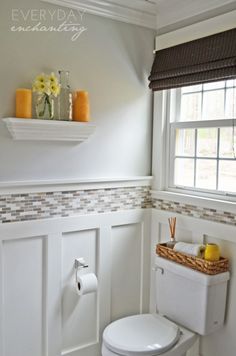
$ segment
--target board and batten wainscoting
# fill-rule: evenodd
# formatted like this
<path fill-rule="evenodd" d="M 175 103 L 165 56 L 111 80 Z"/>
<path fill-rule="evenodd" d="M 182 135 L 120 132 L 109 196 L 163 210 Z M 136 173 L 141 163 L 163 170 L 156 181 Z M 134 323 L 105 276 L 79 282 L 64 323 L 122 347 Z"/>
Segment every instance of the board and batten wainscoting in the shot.
<path fill-rule="evenodd" d="M 151 177 L 138 177 L 140 178 L 91 181 L 71 181 L 64 184 L 60 181 L 1 184 L 0 205 L 1 213 L 0 236 L 0 356 L 56 356 L 60 355 L 77 356 L 101 356 L 101 338 L 104 327 L 113 320 L 131 314 L 155 311 L 154 273 L 152 269 L 155 257 L 155 245 L 160 241 L 165 241 L 169 236 L 167 218 L 173 215 L 177 217 L 177 240 L 201 242 L 216 241 L 220 246 L 223 254 L 231 260 L 231 276 L 225 327 L 215 334 L 203 338 L 188 352 L 188 356 L 231 355 L 232 343 L 231 331 L 236 329 L 234 317 L 236 312 L 233 300 L 236 294 L 236 281 L 234 276 L 236 256 L 236 236 L 235 213 L 217 210 L 216 214 L 206 208 L 176 202 L 159 199 L 150 191 Z M 89 267 L 81 273 L 94 272 L 98 279 L 98 292 L 79 297 L 74 290 L 74 259 L 83 256 Z"/>
<path fill-rule="evenodd" d="M 126 315 L 147 312 L 149 308 L 150 244 L 150 203 L 149 194 L 150 178 L 122 181 L 86 183 L 77 184 L 73 183 L 61 187 L 61 183 L 55 184 L 55 191 L 47 185 L 41 187 L 34 185 L 30 187 L 22 186 L 8 188 L 3 185 L 0 198 L 2 219 L 0 229 L 0 356 L 56 356 L 60 355 L 77 356 L 101 356 L 101 339 L 103 328 L 113 320 Z M 83 256 L 89 267 L 81 273 L 94 272 L 98 279 L 98 292 L 79 297 L 74 290 L 74 259 Z M 78 210 L 82 203 L 83 210 Z"/>

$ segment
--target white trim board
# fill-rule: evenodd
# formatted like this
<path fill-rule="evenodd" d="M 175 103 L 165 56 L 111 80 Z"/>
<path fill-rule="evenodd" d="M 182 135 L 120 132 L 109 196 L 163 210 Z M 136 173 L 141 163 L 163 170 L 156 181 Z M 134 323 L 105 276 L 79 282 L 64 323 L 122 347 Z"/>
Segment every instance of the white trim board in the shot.
<path fill-rule="evenodd" d="M 220 211 L 224 211 L 231 212 L 236 214 L 236 203 L 230 201 L 213 199 L 197 196 L 166 191 L 162 191 L 152 190 L 151 193 L 153 198 L 170 201 L 171 202 L 178 202 L 184 204 L 190 204 L 195 206 L 200 207 L 211 209 L 215 209 Z"/>
<path fill-rule="evenodd" d="M 156 51 L 160 50 L 187 42 L 218 33 L 234 28 L 235 28 L 236 24 L 236 10 L 222 15 L 220 15 L 204 21 L 199 22 L 195 24 L 188 26 L 182 28 L 156 37 L 156 42 L 155 49 Z"/>
<path fill-rule="evenodd" d="M 127 1 L 127 5 L 123 4 L 111 3 L 110 1 L 102 0 L 99 1 L 95 0 L 41 0 L 41 1 L 68 8 L 73 9 L 77 9 L 91 14 L 100 16 L 123 22 L 141 26 L 153 29 L 157 28 L 156 18 L 156 14 L 153 10 L 154 5 L 151 2 L 150 4 L 146 3 L 145 5 L 146 9 L 141 8 L 136 8 L 132 7 L 132 1 Z M 146 10 L 149 5 L 148 11 Z"/>
<path fill-rule="evenodd" d="M 81 231 L 91 229 L 96 229 L 109 226 L 119 226 L 129 224 L 140 223 L 144 217 L 148 218 L 151 211 L 151 209 L 136 209 L 124 211 L 96 214 L 88 214 L 69 217 L 62 217 L 16 222 L 12 222 L 5 224 L 0 224 L 0 240 L 5 241 L 15 239 L 31 238 L 39 236 L 45 236 L 60 233 L 76 231 Z"/>
<path fill-rule="evenodd" d="M 0 182 L 0 194 L 15 194 L 30 193 L 43 192 L 66 191 L 77 190 L 94 189 L 117 188 L 122 187 L 151 186 L 152 176 L 137 176 L 135 177 L 105 178 L 95 179 L 91 178 L 65 179 L 60 179 L 25 181 L 18 181 Z"/>

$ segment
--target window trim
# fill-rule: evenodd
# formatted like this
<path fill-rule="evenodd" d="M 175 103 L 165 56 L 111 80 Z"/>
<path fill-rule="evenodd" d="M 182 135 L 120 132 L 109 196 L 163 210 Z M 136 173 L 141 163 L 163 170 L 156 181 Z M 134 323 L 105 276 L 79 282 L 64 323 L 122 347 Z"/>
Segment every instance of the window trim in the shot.
<path fill-rule="evenodd" d="M 196 206 L 211 209 L 228 212 L 236 214 L 236 202 L 219 199 L 193 195 L 186 192 L 182 193 L 178 192 L 162 190 L 157 190 L 153 189 L 152 194 L 153 198 L 164 200 L 177 202 Z"/>
<path fill-rule="evenodd" d="M 228 193 L 224 195 L 209 191 L 200 192 L 189 189 L 184 189 L 169 187 L 169 181 L 168 181 L 170 165 L 170 125 L 167 123 L 171 122 L 174 114 L 170 104 L 171 100 L 175 100 L 172 90 L 165 90 L 154 93 L 154 110 L 153 133 L 153 151 L 152 160 L 153 186 L 152 186 L 154 194 L 157 198 L 170 200 L 183 201 L 200 206 L 205 206 L 213 208 L 232 212 L 236 213 L 236 195 Z M 183 125 L 179 122 L 175 122 L 175 125 Z"/>

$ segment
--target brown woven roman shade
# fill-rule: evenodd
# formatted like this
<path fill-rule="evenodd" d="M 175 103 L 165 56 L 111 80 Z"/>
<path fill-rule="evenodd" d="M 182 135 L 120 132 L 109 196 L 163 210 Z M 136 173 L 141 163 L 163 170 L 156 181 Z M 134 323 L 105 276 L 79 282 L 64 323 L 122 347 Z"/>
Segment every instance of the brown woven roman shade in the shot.
<path fill-rule="evenodd" d="M 236 78 L 236 28 L 196 40 L 165 49 L 156 52 L 154 61 L 149 79 L 150 81 L 149 87 L 154 91 L 173 88 L 226 79 Z"/>

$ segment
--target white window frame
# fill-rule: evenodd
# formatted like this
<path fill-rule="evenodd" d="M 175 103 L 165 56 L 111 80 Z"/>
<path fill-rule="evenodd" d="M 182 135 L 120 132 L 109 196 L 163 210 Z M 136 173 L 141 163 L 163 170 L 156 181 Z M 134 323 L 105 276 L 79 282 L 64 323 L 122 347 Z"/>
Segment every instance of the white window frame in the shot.
<path fill-rule="evenodd" d="M 153 133 L 153 157 L 152 162 L 153 184 L 153 196 L 160 199 L 173 200 L 198 205 L 205 207 L 228 211 L 236 212 L 236 194 L 227 193 L 221 193 L 205 190 L 193 189 L 188 187 L 185 189 L 177 188 L 170 185 L 169 178 L 172 174 L 170 154 L 173 158 L 173 153 L 170 152 L 170 140 L 173 140 L 175 135 L 173 134 L 174 128 L 188 125 L 193 127 L 197 122 L 188 123 L 186 122 L 174 122 L 173 115 L 176 115 L 175 109 L 176 107 L 175 101 L 178 100 L 178 91 L 164 90 L 158 92 L 154 92 L 154 110 Z M 217 121 L 217 125 L 228 126 L 228 121 L 227 120 L 215 120 L 210 123 L 213 127 L 215 121 Z M 209 121 L 198 121 L 197 125 L 209 128 Z M 236 120 L 234 120 L 235 125 L 236 127 Z"/>

